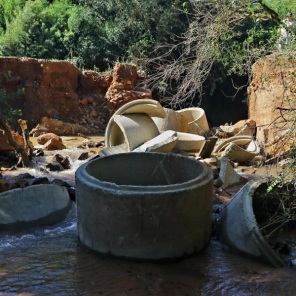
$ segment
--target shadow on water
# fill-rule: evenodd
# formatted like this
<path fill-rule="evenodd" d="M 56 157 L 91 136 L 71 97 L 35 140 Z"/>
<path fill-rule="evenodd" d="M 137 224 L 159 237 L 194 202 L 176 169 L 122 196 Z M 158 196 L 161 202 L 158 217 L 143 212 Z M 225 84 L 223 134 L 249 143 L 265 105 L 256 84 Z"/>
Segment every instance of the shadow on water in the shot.
<path fill-rule="evenodd" d="M 0 238 L 0 295 L 178 295 L 182 296 L 191 295 L 295 295 L 296 284 L 295 280 L 296 268 L 287 268 L 276 269 L 271 266 L 242 257 L 231 252 L 219 242 L 212 240 L 206 249 L 192 257 L 172 262 L 161 263 L 139 262 L 103 256 L 90 252 L 80 247 L 77 241 L 76 216 L 76 210 L 74 206 L 65 222 L 54 227 L 43 228 L 24 233 L 3 233 Z"/>

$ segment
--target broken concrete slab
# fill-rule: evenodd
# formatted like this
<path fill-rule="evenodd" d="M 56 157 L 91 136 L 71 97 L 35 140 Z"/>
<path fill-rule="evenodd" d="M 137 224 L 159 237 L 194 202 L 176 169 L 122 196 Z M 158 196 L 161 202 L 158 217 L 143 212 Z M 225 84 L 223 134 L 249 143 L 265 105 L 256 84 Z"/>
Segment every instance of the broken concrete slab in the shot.
<path fill-rule="evenodd" d="M 253 136 L 255 132 L 254 128 L 252 128 L 247 125 L 246 125 L 234 136 L 246 135 Z"/>
<path fill-rule="evenodd" d="M 104 148 L 97 154 L 101 157 L 111 155 L 122 153 L 126 153 L 128 150 L 127 142 L 122 144 L 110 147 Z M 91 159 L 98 157 L 96 156 L 94 157 L 92 157 L 88 160 L 93 160 Z"/>
<path fill-rule="evenodd" d="M 179 150 L 190 151 L 198 151 L 201 149 L 205 142 L 205 138 L 202 136 L 195 134 L 179 132 L 177 132 L 178 141 L 175 148 Z"/>
<path fill-rule="evenodd" d="M 53 225 L 61 221 L 65 218 L 71 207 L 71 201 L 66 187 L 49 184 L 47 185 L 37 185 L 21 188 L 14 189 L 0 194 L 0 201 L 1 205 L 0 214 L 0 230 L 20 230 L 32 227 Z"/>
<path fill-rule="evenodd" d="M 239 136 L 235 136 L 228 138 L 219 140 L 216 145 L 214 149 L 214 152 L 217 153 L 222 151 L 231 143 L 235 143 L 236 145 L 243 146 L 247 145 L 254 139 L 253 136 L 243 135 Z"/>
<path fill-rule="evenodd" d="M 246 149 L 237 145 L 234 143 L 230 143 L 224 151 L 222 155 L 222 157 L 226 157 L 230 159 L 231 161 L 241 163 L 250 161 L 254 159 L 254 157 L 260 154 L 260 148 L 257 142 L 255 141 L 251 141 L 248 145 Z"/>
<path fill-rule="evenodd" d="M 203 158 L 208 158 L 210 157 L 213 150 L 218 139 L 218 137 L 210 137 L 209 139 L 205 141 L 205 142 L 201 148 L 199 154 L 200 157 Z"/>
<path fill-rule="evenodd" d="M 228 187 L 233 186 L 231 185 L 245 184 L 249 181 L 248 180 L 238 174 L 233 167 L 230 162 L 228 158 L 224 157 L 222 157 L 220 161 L 220 169 L 219 176 L 223 183 L 221 187 L 222 189 L 226 189 Z"/>
<path fill-rule="evenodd" d="M 135 152 L 159 152 L 168 153 L 172 151 L 175 147 L 178 141 L 177 133 L 175 131 L 169 130 L 164 132 L 147 142 L 132 151 Z"/>
<path fill-rule="evenodd" d="M 229 137 L 241 135 L 254 135 L 254 133 L 256 126 L 256 122 L 252 119 L 248 119 L 246 120 L 241 120 L 232 125 L 227 124 L 223 125 L 220 125 L 221 134 L 226 136 Z"/>

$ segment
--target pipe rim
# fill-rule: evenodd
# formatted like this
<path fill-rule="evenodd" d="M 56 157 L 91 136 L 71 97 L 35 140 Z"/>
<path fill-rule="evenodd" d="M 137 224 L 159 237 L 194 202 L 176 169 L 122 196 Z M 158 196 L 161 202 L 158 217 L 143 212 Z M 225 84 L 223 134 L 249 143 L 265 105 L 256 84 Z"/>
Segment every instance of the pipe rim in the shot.
<path fill-rule="evenodd" d="M 158 194 L 161 192 L 177 192 L 189 190 L 194 187 L 201 186 L 208 183 L 209 179 L 213 180 L 213 176 L 211 171 L 209 167 L 200 161 L 183 156 L 182 155 L 152 152 L 132 152 L 128 153 L 123 153 L 101 157 L 98 159 L 91 160 L 91 161 L 80 166 L 75 173 L 76 183 L 79 178 L 79 182 L 87 183 L 87 186 L 95 188 L 100 188 L 106 191 L 111 191 L 118 190 L 131 193 L 136 192 L 139 194 L 147 195 L 147 193 L 152 194 Z M 201 173 L 196 176 L 196 177 L 184 182 L 180 183 L 169 184 L 159 185 L 131 185 L 127 184 L 121 185 L 111 182 L 101 180 L 92 176 L 92 175 L 87 172 L 87 167 L 95 162 L 98 162 L 102 159 L 118 157 L 123 157 L 127 155 L 131 155 L 134 154 L 145 154 L 152 155 L 152 154 L 172 157 L 177 158 L 181 158 L 189 162 L 194 162 L 201 167 Z"/>

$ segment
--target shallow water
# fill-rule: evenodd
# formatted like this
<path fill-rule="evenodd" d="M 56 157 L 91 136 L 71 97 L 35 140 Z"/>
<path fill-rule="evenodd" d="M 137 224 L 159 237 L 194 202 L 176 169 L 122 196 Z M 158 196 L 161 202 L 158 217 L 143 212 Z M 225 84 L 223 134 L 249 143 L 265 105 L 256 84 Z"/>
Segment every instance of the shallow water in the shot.
<path fill-rule="evenodd" d="M 295 295 L 296 285 L 295 279 L 296 273 L 296 267 L 276 269 L 269 265 L 251 260 L 233 253 L 217 241 L 212 240 L 206 249 L 192 257 L 172 262 L 161 263 L 141 262 L 103 256 L 90 252 L 79 245 L 77 241 L 76 216 L 75 205 L 65 222 L 53 227 L 41 228 L 21 233 L 2 233 L 0 237 L 0 295 L 178 295 L 182 296 L 191 295 Z"/>
<path fill-rule="evenodd" d="M 179 296 L 194 295 L 210 295 L 233 296 L 256 295 L 296 295 L 296 267 L 275 268 L 269 265 L 249 259 L 233 253 L 220 243 L 212 239 L 206 249 L 192 257 L 172 262 L 160 263 L 142 262 L 103 256 L 90 252 L 79 245 L 77 239 L 76 214 L 75 204 L 66 221 L 53 227 L 41 228 L 19 233 L 0 233 L 0 295 L 110 295 L 122 296 L 161 295 Z M 44 164 L 53 156 L 49 155 L 35 160 L 36 167 L 29 169 L 21 169 L 15 172 L 7 172 L 6 177 L 28 172 L 36 177 L 45 175 L 50 178 L 61 178 L 74 185 L 74 171 L 84 162 L 77 160 L 78 155 L 83 151 L 70 147 L 58 153 L 70 156 L 72 163 L 72 169 L 62 172 L 50 172 L 45 174 L 38 168 Z M 244 168 L 244 174 L 252 176 L 259 172 L 251 168 Z"/>

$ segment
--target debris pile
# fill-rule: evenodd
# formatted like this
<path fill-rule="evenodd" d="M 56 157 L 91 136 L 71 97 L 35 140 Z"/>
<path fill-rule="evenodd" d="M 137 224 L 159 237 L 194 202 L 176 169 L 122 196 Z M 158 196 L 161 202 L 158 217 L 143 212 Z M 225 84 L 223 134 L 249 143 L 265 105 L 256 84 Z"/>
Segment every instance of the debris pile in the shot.
<path fill-rule="evenodd" d="M 256 122 L 251 119 L 244 120 L 232 125 L 225 124 L 217 128 L 210 128 L 204 110 L 200 108 L 188 108 L 176 111 L 162 107 L 160 103 L 151 99 L 137 99 L 124 104 L 114 112 L 107 125 L 104 137 L 104 142 L 95 142 L 82 134 L 84 140 L 78 148 L 85 149 L 96 146 L 97 152 L 90 156 L 87 152 L 82 152 L 78 159 L 85 162 L 97 157 L 102 157 L 121 153 L 150 152 L 173 153 L 184 155 L 197 159 L 206 164 L 212 169 L 214 177 L 213 188 L 214 198 L 220 199 L 213 205 L 213 219 L 219 239 L 230 247 L 243 253 L 256 258 L 262 258 L 275 266 L 283 266 L 290 262 L 296 261 L 290 252 L 283 260 L 275 251 L 280 243 L 293 250 L 291 240 L 278 239 L 265 233 L 266 228 L 270 226 L 270 219 L 261 219 L 263 211 L 261 199 L 257 189 L 266 180 L 250 180 L 238 173 L 238 165 L 256 164 L 266 158 L 264 146 L 256 140 Z M 39 128 L 31 132 L 38 136 L 37 141 L 39 145 L 35 147 L 35 157 L 42 156 L 44 151 L 59 150 L 66 148 L 61 137 L 48 130 Z M 43 168 L 44 172 L 67 170 L 71 168 L 73 161 L 70 157 L 56 153 L 48 164 Z M 33 185 L 32 181 L 9 182 L 0 176 L 0 192 Z M 275 213 L 282 215 L 283 211 L 278 211 L 280 205 L 287 207 L 287 204 L 279 202 L 274 212 L 268 212 L 274 217 Z M 75 188 L 67 185 L 69 195 L 75 201 Z M 228 192 L 236 185 L 238 189 L 233 194 Z M 228 197 L 224 200 L 219 196 L 223 191 Z M 39 182 L 49 183 L 48 177 Z M 295 218 L 288 221 L 294 223 Z M 275 222 L 275 227 L 281 226 Z M 238 236 L 232 236 L 236 231 Z M 245 232 L 240 231 L 245 228 Z"/>

